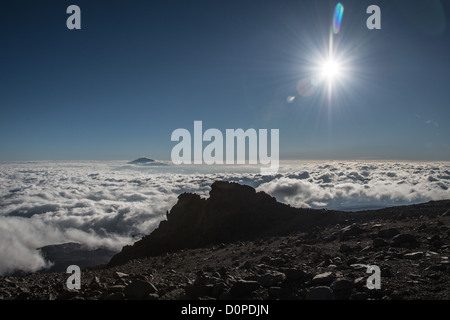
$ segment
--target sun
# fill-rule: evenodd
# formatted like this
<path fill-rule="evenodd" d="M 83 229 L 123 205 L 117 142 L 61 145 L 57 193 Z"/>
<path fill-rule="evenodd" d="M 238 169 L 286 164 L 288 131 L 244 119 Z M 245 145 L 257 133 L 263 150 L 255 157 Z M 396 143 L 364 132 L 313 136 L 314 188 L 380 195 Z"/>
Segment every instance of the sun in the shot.
<path fill-rule="evenodd" d="M 332 59 L 328 59 L 330 60 L 325 61 L 322 66 L 322 76 L 327 79 L 331 80 L 337 77 L 338 77 L 341 72 L 341 68 L 339 63 Z"/>

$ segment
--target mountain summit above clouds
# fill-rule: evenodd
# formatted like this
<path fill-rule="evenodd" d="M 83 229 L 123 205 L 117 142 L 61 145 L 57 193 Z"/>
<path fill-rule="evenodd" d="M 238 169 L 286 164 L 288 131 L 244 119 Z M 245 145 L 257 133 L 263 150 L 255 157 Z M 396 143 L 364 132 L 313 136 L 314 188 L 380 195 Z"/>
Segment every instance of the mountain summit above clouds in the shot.
<path fill-rule="evenodd" d="M 139 165 L 150 166 L 167 165 L 166 163 L 160 161 L 145 157 L 141 157 L 139 158 L 129 162 L 126 164 Z"/>
<path fill-rule="evenodd" d="M 154 163 L 155 161 L 156 160 L 145 157 L 141 157 L 132 161 L 128 162 L 128 164 L 139 164 Z"/>

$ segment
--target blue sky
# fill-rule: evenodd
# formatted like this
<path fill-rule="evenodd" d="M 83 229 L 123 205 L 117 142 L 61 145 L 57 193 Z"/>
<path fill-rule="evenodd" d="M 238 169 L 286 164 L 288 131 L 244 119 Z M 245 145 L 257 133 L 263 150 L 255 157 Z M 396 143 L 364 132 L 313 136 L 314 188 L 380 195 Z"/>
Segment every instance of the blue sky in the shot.
<path fill-rule="evenodd" d="M 280 130 L 280 155 L 282 159 L 371 159 L 450 160 L 450 89 L 450 5 L 444 1 L 355 1 L 341 1 L 345 8 L 341 32 L 333 37 L 335 53 L 348 69 L 334 82 L 331 98 L 327 96 L 327 85 L 319 86 L 310 97 L 300 96 L 296 88 L 299 81 L 306 78 L 327 54 L 334 6 L 338 1 L 229 0 L 225 1 L 196 0 L 108 1 L 49 1 L 44 2 L 22 1 L 3 1 L 0 16 L 0 160 L 89 159 L 96 160 L 131 159 L 144 155 L 159 159 L 170 159 L 170 152 L 175 143 L 170 141 L 171 132 L 179 127 L 192 131 L 194 120 L 203 120 L 203 128 L 263 128 Z M 366 29 L 366 9 L 371 3 L 381 7 L 382 30 Z M 66 9 L 71 3 L 81 7 L 81 30 L 68 30 Z M 292 103 L 286 102 L 288 96 L 296 96 Z"/>

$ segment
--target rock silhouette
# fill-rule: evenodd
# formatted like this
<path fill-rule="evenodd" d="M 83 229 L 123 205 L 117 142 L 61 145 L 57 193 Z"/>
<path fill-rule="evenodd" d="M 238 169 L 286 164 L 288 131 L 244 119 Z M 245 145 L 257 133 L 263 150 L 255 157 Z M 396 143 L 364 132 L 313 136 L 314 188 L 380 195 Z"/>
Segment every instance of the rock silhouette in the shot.
<path fill-rule="evenodd" d="M 154 256 L 187 248 L 196 248 L 211 244 L 226 243 L 241 240 L 250 240 L 258 237 L 285 234 L 295 230 L 305 230 L 314 226 L 336 222 L 344 219 L 349 215 L 343 212 L 303 209 L 294 208 L 276 201 L 276 199 L 263 192 L 256 192 L 254 188 L 230 182 L 218 181 L 212 184 L 209 199 L 202 199 L 199 195 L 188 193 L 180 194 L 178 201 L 167 215 L 167 220 L 161 222 L 158 228 L 132 246 L 125 246 L 120 253 L 114 256 L 109 263 L 110 266 L 121 264 L 132 259 L 148 256 Z"/>

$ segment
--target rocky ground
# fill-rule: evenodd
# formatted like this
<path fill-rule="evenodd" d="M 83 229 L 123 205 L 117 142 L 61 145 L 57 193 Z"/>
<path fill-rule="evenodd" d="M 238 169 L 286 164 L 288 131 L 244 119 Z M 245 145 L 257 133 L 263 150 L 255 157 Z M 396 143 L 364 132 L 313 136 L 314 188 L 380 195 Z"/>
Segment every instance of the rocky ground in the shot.
<path fill-rule="evenodd" d="M 290 299 L 352 299 L 356 300 L 377 299 L 432 299 L 445 300 L 450 299 L 450 263 L 448 258 L 450 254 L 450 219 L 449 202 L 435 202 L 430 204 L 384 210 L 373 216 L 360 214 L 341 223 L 315 227 L 305 232 L 292 232 L 286 235 L 263 237 L 250 241 L 237 241 L 225 244 L 218 244 L 195 249 L 184 249 L 154 257 L 135 259 L 124 264 L 111 267 L 96 267 L 81 271 L 81 290 L 67 290 L 66 285 L 69 273 L 36 273 L 21 277 L 0 277 L 0 299 L 8 300 L 25 299 L 49 300 L 58 299 L 120 300 L 127 299 L 167 300 L 180 299 Z M 368 290 L 366 281 L 370 274 L 366 273 L 368 265 L 377 265 L 381 270 L 381 289 Z"/>

